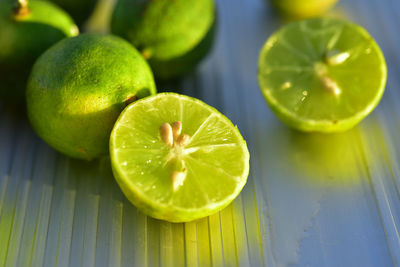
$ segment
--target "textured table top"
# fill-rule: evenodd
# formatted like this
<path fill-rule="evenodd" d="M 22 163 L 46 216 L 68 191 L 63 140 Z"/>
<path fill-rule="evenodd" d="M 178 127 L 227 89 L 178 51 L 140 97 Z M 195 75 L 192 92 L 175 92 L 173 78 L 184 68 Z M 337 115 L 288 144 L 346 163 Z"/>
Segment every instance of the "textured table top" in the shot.
<path fill-rule="evenodd" d="M 222 111 L 238 126 L 248 143 L 251 155 L 250 179 L 239 197 L 228 207 L 215 215 L 193 222 L 182 224 L 173 224 L 146 217 L 127 201 L 112 178 L 108 160 L 89 163 L 69 159 L 51 149 L 34 134 L 25 118 L 16 115 L 0 104 L 0 266 L 209 266 L 377 266 L 382 267 L 400 265 L 400 241 L 398 229 L 400 222 L 400 137 L 400 107 L 397 103 L 400 99 L 400 0 L 342 0 L 331 13 L 365 26 L 382 48 L 388 64 L 388 82 L 385 94 L 378 108 L 358 126 L 349 132 L 332 135 L 302 134 L 289 129 L 280 123 L 269 110 L 258 88 L 257 75 L 257 63 L 259 50 L 270 34 L 284 24 L 267 2 L 262 0 L 219 0 L 219 25 L 217 41 L 212 53 L 195 72 L 181 82 L 182 93 L 197 97 Z"/>

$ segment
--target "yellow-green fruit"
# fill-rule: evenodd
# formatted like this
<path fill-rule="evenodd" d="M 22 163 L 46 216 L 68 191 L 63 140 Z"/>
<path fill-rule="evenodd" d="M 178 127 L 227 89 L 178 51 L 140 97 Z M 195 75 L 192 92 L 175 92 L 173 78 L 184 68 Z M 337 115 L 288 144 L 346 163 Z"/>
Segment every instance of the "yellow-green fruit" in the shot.
<path fill-rule="evenodd" d="M 330 133 L 346 131 L 355 126 L 373 111 L 380 101 L 384 92 L 387 79 L 387 68 L 384 56 L 379 46 L 365 29 L 358 25 L 347 21 L 328 18 L 315 18 L 293 22 L 283 27 L 269 37 L 260 54 L 258 76 L 260 88 L 267 102 L 276 116 L 289 126 L 301 131 Z"/>
<path fill-rule="evenodd" d="M 78 28 L 68 14 L 50 2 L 31 0 L 28 4 L 27 9 L 22 11 L 15 6 L 14 1 L 8 1 L 0 2 L 0 97 L 13 101 L 23 101 L 27 78 L 34 62 L 45 50 L 57 42 L 64 38 L 74 36 L 78 34 Z"/>
<path fill-rule="evenodd" d="M 193 69 L 207 54 L 212 46 L 216 24 L 216 15 L 215 4 L 213 0 L 146 0 L 142 1 L 136 0 L 119 0 L 116 6 L 112 19 L 112 32 L 121 36 L 128 40 L 136 47 L 140 50 L 151 66 L 154 73 L 157 78 L 164 80 L 175 78 L 184 74 Z"/>
<path fill-rule="evenodd" d="M 212 214 L 226 207 L 236 198 L 246 183 L 249 172 L 249 152 L 246 143 L 238 129 L 229 119 L 212 107 L 197 99 L 182 95 L 171 93 L 162 93 L 139 100 L 130 105 L 122 112 L 114 126 L 110 139 L 110 155 L 114 176 L 121 189 L 128 199 L 140 210 L 144 213 L 155 218 L 175 222 L 185 222 L 195 220 Z"/>
<path fill-rule="evenodd" d="M 126 105 L 135 100 L 156 93 L 155 85 L 152 73 L 148 65 L 137 50 L 124 40 L 111 35 L 98 35 L 84 34 L 76 37 L 65 39 L 49 49 L 38 59 L 34 66 L 28 82 L 27 95 L 27 103 L 28 115 L 32 125 L 39 136 L 58 151 L 75 158 L 88 159 L 88 160 L 108 154 L 108 140 L 115 121 Z"/>
<path fill-rule="evenodd" d="M 339 0 L 271 0 L 274 5 L 285 15 L 294 18 L 306 18 L 318 16 L 322 14 L 328 10 L 336 4 Z"/>

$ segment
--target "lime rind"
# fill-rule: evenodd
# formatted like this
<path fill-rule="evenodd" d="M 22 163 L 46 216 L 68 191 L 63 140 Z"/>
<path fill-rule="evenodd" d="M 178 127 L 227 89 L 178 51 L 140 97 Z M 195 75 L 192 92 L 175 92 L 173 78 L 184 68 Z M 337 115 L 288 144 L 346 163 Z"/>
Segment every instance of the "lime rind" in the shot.
<path fill-rule="evenodd" d="M 143 1 L 119 0 L 116 6 L 112 18 L 111 29 L 113 33 L 120 35 L 131 41 L 133 45 L 139 49 L 143 55 L 148 61 L 157 79 L 166 80 L 177 78 L 195 68 L 204 57 L 205 57 L 212 47 L 217 26 L 217 13 L 214 0 L 191 0 Z"/>
<path fill-rule="evenodd" d="M 128 102 L 144 95 L 156 94 L 156 87 L 150 67 L 137 50 L 126 41 L 118 37 L 110 35 L 88 34 L 82 34 L 76 37 L 64 39 L 50 48 L 38 58 L 31 72 L 27 87 L 26 97 L 28 116 L 32 126 L 38 135 L 55 149 L 71 157 L 90 160 L 109 154 L 109 139 L 111 131 L 117 118 Z"/>
<path fill-rule="evenodd" d="M 19 22 L 34 23 L 42 24 L 52 26 L 57 29 L 63 32 L 67 37 L 71 37 L 79 35 L 79 30 L 75 23 L 68 13 L 51 2 L 36 0 L 34 1 L 29 1 L 28 8 L 31 9 L 31 13 L 26 16 L 19 17 L 15 16 L 14 20 Z"/>
<path fill-rule="evenodd" d="M 241 191 L 246 183 L 249 172 L 249 154 L 246 143 L 237 128 L 224 116 L 215 109 L 198 100 L 189 97 L 171 93 L 163 93 L 152 97 L 141 99 L 130 105 L 122 112 L 115 125 L 110 138 L 110 154 L 113 168 L 113 172 L 117 182 L 126 196 L 138 209 L 155 218 L 176 222 L 191 221 L 214 213 L 222 209 L 231 203 Z M 210 171 L 219 172 L 226 179 L 232 179 L 233 189 L 230 193 L 225 195 L 219 200 L 208 198 L 207 191 L 211 190 L 195 179 L 191 179 L 192 187 L 196 187 L 199 190 L 192 196 L 177 195 L 182 198 L 189 197 L 193 198 L 192 203 L 187 205 L 178 205 L 173 201 L 180 201 L 173 198 L 177 196 L 173 194 L 172 190 L 164 188 L 166 195 L 163 199 L 156 198 L 152 195 L 147 194 L 137 185 L 136 180 L 132 181 L 131 177 L 120 164 L 125 161 L 120 158 L 119 126 L 126 123 L 125 116 L 129 117 L 133 109 L 137 109 L 141 105 L 145 106 L 146 102 L 151 103 L 155 98 L 162 99 L 169 99 L 174 98 L 178 101 L 191 101 L 192 106 L 199 106 L 209 114 L 206 119 L 198 128 L 202 127 L 210 117 L 215 117 L 228 128 L 230 129 L 234 136 L 236 144 L 221 144 L 227 146 L 231 145 L 239 150 L 241 157 L 238 161 L 242 164 L 238 169 L 242 168 L 240 173 L 233 175 L 228 171 L 224 174 L 224 169 L 215 164 L 211 166 L 206 162 L 202 162 L 203 166 L 198 168 L 204 168 L 208 166 Z M 199 146 L 204 145 L 204 141 L 198 140 L 191 146 L 189 142 L 187 149 L 194 149 Z M 199 206 L 193 206 L 196 201 L 197 196 L 205 198 Z M 182 116 L 182 105 L 176 108 L 177 112 L 176 116 Z M 188 164 L 189 172 L 198 173 L 197 169 L 190 170 L 194 165 Z M 189 129 L 194 136 L 199 129 Z M 158 154 L 163 154 L 162 149 L 156 148 Z M 185 161 L 191 161 L 196 159 L 187 157 Z M 153 144 L 149 139 L 148 145 Z M 182 117 L 176 117 L 176 119 L 182 119 Z M 189 177 L 193 178 L 193 174 Z M 138 150 L 140 153 L 140 146 Z"/>
<path fill-rule="evenodd" d="M 353 127 L 373 111 L 378 104 L 384 93 L 387 77 L 387 69 L 383 53 L 377 44 L 365 29 L 353 23 L 345 22 L 333 19 L 311 19 L 298 22 L 293 22 L 271 36 L 262 48 L 259 59 L 259 69 L 258 74 L 261 90 L 270 107 L 279 119 L 289 126 L 295 129 L 307 132 L 321 132 L 325 133 L 345 131 Z M 335 119 L 311 119 L 300 115 L 294 111 L 281 104 L 266 86 L 263 78 L 265 69 L 274 69 L 266 64 L 264 56 L 277 41 L 281 41 L 285 31 L 291 27 L 298 27 L 298 24 L 304 30 L 308 23 L 311 24 L 319 20 L 326 24 L 325 31 L 329 30 L 336 24 L 341 24 L 350 27 L 368 41 L 369 48 L 375 53 L 380 63 L 379 69 L 380 73 L 380 83 L 373 97 L 364 108 L 345 118 Z M 297 59 L 298 64 L 291 67 L 285 66 L 275 67 L 288 71 L 297 71 L 305 73 L 312 73 L 316 71 L 311 67 L 306 65 L 317 58 L 302 56 L 300 51 L 290 47 L 287 49 L 292 49 L 294 55 Z M 318 30 L 310 29 L 306 30 L 311 34 L 315 31 L 323 32 L 323 28 Z M 340 39 L 340 34 L 338 34 L 337 39 Z M 327 45 L 332 46 L 332 44 Z"/>

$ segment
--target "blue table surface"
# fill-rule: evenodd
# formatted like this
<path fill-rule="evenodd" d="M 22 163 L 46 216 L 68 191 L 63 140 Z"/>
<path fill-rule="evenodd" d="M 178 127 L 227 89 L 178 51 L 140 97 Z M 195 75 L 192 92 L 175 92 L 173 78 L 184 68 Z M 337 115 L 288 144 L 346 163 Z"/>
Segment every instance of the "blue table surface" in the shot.
<path fill-rule="evenodd" d="M 107 161 L 88 163 L 70 159 L 54 151 L 36 136 L 26 120 L 16 116 L 0 103 L 0 266 L 210 266 L 394 266 L 400 264 L 400 241 L 398 229 L 400 221 L 400 170 L 399 166 L 400 150 L 400 106 L 396 103 L 400 98 L 400 16 L 400 0 L 341 0 L 329 15 L 351 20 L 365 27 L 377 41 L 384 53 L 388 64 L 388 81 L 386 91 L 378 108 L 358 126 L 346 133 L 330 135 L 304 134 L 289 129 L 276 119 L 268 107 L 258 87 L 257 76 L 258 54 L 267 37 L 285 23 L 266 0 L 219 0 L 219 25 L 216 43 L 211 55 L 191 74 L 178 84 L 184 94 L 198 97 L 223 112 L 237 125 L 247 141 L 251 156 L 250 179 L 239 197 L 223 211 L 198 221 L 182 224 L 173 224 L 152 219 L 139 212 L 125 199 L 112 177 Z"/>

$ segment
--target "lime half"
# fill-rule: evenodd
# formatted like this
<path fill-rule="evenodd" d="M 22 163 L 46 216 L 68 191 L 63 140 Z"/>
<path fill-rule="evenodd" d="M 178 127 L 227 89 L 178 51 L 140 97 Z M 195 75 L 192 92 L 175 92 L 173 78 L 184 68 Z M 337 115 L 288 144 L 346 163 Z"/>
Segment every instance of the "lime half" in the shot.
<path fill-rule="evenodd" d="M 365 29 L 353 23 L 332 19 L 313 19 L 300 21 L 289 24 L 271 36 L 262 49 L 259 60 L 259 71 L 258 76 L 261 90 L 271 108 L 282 121 L 294 128 L 304 131 L 334 132 L 347 130 L 355 125 L 368 115 L 378 104 L 383 94 L 387 77 L 387 70 L 384 57 L 379 47 Z"/>
<path fill-rule="evenodd" d="M 164 93 L 139 100 L 131 104 L 122 112 L 113 129 L 110 140 L 110 152 L 114 175 L 123 192 L 130 201 L 146 214 L 156 218 L 174 222 L 180 222 L 189 221 L 209 215 L 227 206 L 241 191 L 247 180 L 249 169 L 249 153 L 245 142 L 238 129 L 223 115 L 215 109 L 197 99 L 172 93 Z"/>

